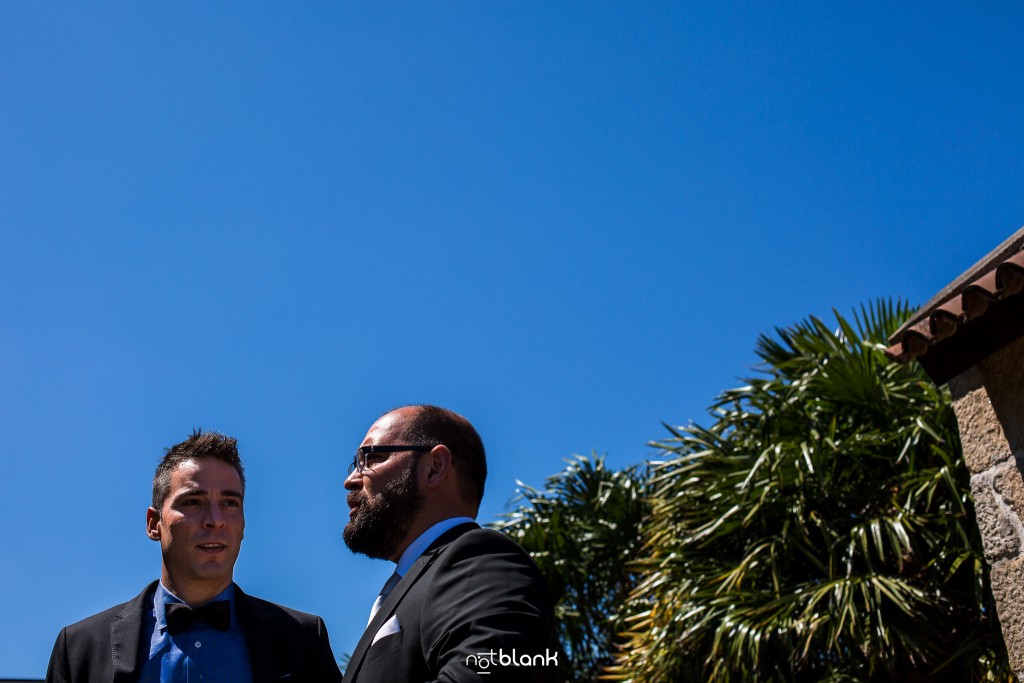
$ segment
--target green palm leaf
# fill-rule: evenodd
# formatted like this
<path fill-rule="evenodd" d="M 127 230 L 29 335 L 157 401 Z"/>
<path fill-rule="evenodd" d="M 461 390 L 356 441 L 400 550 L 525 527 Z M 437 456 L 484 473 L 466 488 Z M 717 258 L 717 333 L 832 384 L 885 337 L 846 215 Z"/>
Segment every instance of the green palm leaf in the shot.
<path fill-rule="evenodd" d="M 634 467 L 619 471 L 608 470 L 602 457 L 575 456 L 563 471 L 549 478 L 545 489 L 538 490 L 518 481 L 519 492 L 512 502 L 513 508 L 494 526 L 515 539 L 530 553 L 546 578 L 555 600 L 559 636 L 568 657 L 564 668 L 565 680 L 580 682 L 596 680 L 605 666 L 611 662 L 615 648 L 619 614 L 636 582 L 636 575 L 626 567 L 640 550 L 640 524 L 648 510 L 645 485 L 646 471 Z"/>
<path fill-rule="evenodd" d="M 857 310 L 850 320 L 837 314 L 834 327 L 814 317 L 757 340 L 758 375 L 739 388 L 723 392 L 711 408 L 712 426 L 670 427 L 650 477 L 651 510 L 643 528 L 643 549 L 631 568 L 640 575 L 620 624 L 625 644 L 608 675 L 615 680 L 654 682 L 701 681 L 1012 681 L 989 591 L 957 430 L 948 395 L 930 383 L 916 366 L 891 364 L 883 353 L 886 338 L 911 314 L 905 303 L 881 301 Z"/>

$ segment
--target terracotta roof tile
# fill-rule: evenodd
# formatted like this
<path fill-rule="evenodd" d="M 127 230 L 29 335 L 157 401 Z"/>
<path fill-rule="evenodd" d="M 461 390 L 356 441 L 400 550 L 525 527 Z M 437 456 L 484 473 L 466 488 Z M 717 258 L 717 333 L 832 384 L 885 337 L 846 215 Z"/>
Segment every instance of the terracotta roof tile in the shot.
<path fill-rule="evenodd" d="M 887 355 L 901 363 L 917 359 L 935 382 L 944 383 L 1024 333 L 1024 247 L 1024 228 L 1022 228 L 937 295 L 891 337 Z"/>

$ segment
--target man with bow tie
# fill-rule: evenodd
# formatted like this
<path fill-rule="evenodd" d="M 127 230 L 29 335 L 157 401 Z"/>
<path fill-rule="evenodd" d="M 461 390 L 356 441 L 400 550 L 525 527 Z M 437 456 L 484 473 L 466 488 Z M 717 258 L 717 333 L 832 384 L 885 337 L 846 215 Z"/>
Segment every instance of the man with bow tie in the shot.
<path fill-rule="evenodd" d="M 475 429 L 465 418 L 449 410 L 429 405 L 414 405 L 387 412 L 370 429 L 357 451 L 345 483 L 350 518 L 342 536 L 352 551 L 395 563 L 395 572 L 384 585 L 370 610 L 368 626 L 354 649 L 345 674 L 345 683 L 380 683 L 422 681 L 509 683 L 557 683 L 560 679 L 560 649 L 555 638 L 553 608 L 543 577 L 524 549 L 503 534 L 479 527 L 474 521 L 482 498 L 487 469 L 483 444 Z"/>
<path fill-rule="evenodd" d="M 153 502 L 146 515 L 148 537 L 161 544 L 162 576 L 134 599 L 63 629 L 56 640 L 47 671 L 47 683 L 181 683 L 204 680 L 211 683 L 334 682 L 342 680 L 321 618 L 248 596 L 231 580 L 244 532 L 244 472 L 235 439 L 218 433 L 195 431 L 188 439 L 169 448 L 157 468 L 153 483 Z"/>

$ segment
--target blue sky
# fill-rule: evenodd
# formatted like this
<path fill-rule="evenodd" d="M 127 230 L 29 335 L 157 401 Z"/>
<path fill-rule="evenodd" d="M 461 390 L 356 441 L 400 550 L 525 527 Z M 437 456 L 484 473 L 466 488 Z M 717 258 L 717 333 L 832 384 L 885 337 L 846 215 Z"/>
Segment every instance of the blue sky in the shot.
<path fill-rule="evenodd" d="M 493 520 L 523 481 L 538 486 L 573 453 L 604 452 L 615 466 L 642 461 L 667 424 L 704 423 L 713 396 L 751 374 L 755 337 L 778 326 L 889 295 L 921 304 L 1024 223 L 1024 2 L 550 3 L 529 2 L 335 3 L 3 3 L 0 7 L 0 452 L 9 479 L 0 530 L 0 676 L 42 677 L 58 629 L 136 594 L 159 570 L 159 548 L 144 535 L 150 480 L 161 451 L 199 426 L 237 436 L 248 469 L 247 531 L 235 577 L 247 592 L 324 616 L 337 654 L 352 650 L 389 565 L 350 555 L 341 540 L 344 468 L 379 412 L 397 404 L 431 401 L 460 411 L 476 424 L 488 448 L 491 472 L 481 520 Z"/>

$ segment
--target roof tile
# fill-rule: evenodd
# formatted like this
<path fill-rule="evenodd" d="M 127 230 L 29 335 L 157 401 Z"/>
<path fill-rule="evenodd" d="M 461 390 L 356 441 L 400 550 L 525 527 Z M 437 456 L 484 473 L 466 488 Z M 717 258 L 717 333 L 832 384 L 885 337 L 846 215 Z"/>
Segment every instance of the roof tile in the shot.
<path fill-rule="evenodd" d="M 937 295 L 892 336 L 886 353 L 899 363 L 918 359 L 934 381 L 942 384 L 1018 336 L 1024 335 L 1024 271 L 1024 228 L 1022 228 Z"/>

